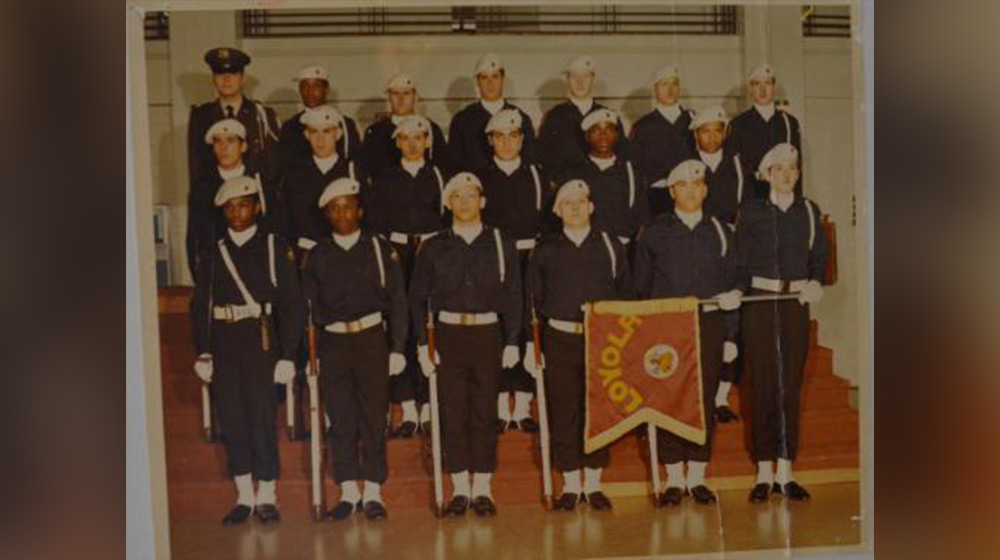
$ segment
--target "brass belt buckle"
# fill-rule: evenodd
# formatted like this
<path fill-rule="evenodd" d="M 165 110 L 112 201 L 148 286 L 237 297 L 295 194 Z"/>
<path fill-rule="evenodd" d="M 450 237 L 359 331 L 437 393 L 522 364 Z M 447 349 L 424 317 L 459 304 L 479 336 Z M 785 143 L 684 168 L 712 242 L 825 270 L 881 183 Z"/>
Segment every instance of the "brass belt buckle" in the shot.
<path fill-rule="evenodd" d="M 466 326 L 474 326 L 476 323 L 475 318 L 475 314 L 471 313 L 461 313 L 460 317 L 460 321 L 461 325 Z"/>
<path fill-rule="evenodd" d="M 358 333 L 361 329 L 361 322 L 358 320 L 354 321 L 350 321 L 346 322 L 346 329 L 348 333 Z"/>

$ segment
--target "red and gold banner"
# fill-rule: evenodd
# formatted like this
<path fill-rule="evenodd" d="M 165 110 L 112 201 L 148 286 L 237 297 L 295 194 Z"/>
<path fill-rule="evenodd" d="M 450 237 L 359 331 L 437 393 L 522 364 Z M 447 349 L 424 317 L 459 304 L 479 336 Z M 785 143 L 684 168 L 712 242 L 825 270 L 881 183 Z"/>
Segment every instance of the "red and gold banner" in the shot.
<path fill-rule="evenodd" d="M 696 443 L 703 444 L 707 438 L 703 398 L 697 298 L 638 301 L 605 301 L 587 305 L 585 316 L 586 356 L 586 417 L 584 434 L 585 451 L 589 453 L 609 444 L 637 426 L 649 423 Z"/>

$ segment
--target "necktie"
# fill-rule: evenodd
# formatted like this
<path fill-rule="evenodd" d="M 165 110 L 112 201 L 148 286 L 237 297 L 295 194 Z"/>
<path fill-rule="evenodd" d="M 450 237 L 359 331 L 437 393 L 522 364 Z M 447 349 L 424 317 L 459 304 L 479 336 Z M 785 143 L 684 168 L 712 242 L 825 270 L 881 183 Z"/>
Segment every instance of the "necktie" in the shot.
<path fill-rule="evenodd" d="M 234 112 L 233 107 L 230 105 L 226 107 L 227 114 L 227 118 L 234 118 Z"/>

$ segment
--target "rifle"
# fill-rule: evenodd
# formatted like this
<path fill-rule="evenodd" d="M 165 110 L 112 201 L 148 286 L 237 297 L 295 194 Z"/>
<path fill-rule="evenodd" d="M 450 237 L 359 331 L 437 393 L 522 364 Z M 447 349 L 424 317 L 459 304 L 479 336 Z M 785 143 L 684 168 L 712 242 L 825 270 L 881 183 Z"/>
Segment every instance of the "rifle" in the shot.
<path fill-rule="evenodd" d="M 550 438 L 547 411 L 547 402 L 542 358 L 540 326 L 535 310 L 534 302 L 531 302 L 531 324 L 534 347 L 534 359 L 537 373 L 536 386 L 538 405 L 540 445 L 543 481 L 543 504 L 546 509 L 551 509 L 553 496 L 550 457 Z"/>
<path fill-rule="evenodd" d="M 436 371 L 429 376 L 429 397 L 431 409 L 431 421 L 432 427 L 431 434 L 435 505 L 434 512 L 437 517 L 442 517 L 444 513 L 443 482 L 442 477 L 442 461 L 439 406 L 437 380 L 437 375 Z M 429 359 L 434 363 L 435 349 L 435 334 L 434 319 L 429 298 L 428 300 L 426 330 Z"/>
<path fill-rule="evenodd" d="M 321 402 L 318 386 L 318 367 L 316 329 L 313 321 L 312 302 L 307 301 L 309 308 L 308 312 L 307 335 L 309 365 L 307 376 L 307 381 L 309 392 L 310 423 L 311 435 L 310 447 L 311 455 L 311 487 L 313 515 L 314 522 L 320 522 L 324 519 L 325 507 L 325 495 L 323 484 L 322 471 L 324 452 L 322 439 L 325 431 L 320 428 Z"/>

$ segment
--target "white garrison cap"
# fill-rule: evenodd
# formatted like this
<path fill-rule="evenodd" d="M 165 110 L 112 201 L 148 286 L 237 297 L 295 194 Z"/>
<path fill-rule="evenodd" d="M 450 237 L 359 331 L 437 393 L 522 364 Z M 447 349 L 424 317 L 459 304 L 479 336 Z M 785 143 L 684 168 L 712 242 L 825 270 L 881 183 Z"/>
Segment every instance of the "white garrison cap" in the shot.
<path fill-rule="evenodd" d="M 521 113 L 515 109 L 503 109 L 495 114 L 489 121 L 485 129 L 486 134 L 496 131 L 501 132 L 507 132 L 516 129 L 521 129 L 523 124 L 523 119 Z"/>
<path fill-rule="evenodd" d="M 215 206 L 222 206 L 228 201 L 235 198 L 256 194 L 260 191 L 260 185 L 256 178 L 248 176 L 241 176 L 225 181 L 221 186 L 217 192 L 214 201 Z"/>
<path fill-rule="evenodd" d="M 298 71 L 297 75 L 293 78 L 293 82 L 299 82 L 308 79 L 316 79 L 325 81 L 329 81 L 328 75 L 326 70 L 324 67 L 317 65 L 310 65 L 302 68 Z"/>
<path fill-rule="evenodd" d="M 758 171 L 762 177 L 767 177 L 767 173 L 770 167 L 776 164 L 785 163 L 798 162 L 799 152 L 792 144 L 786 143 L 781 143 L 776 145 L 768 151 L 762 159 L 758 167 Z"/>
<path fill-rule="evenodd" d="M 339 197 L 353 195 L 358 195 L 360 191 L 360 184 L 356 180 L 349 177 L 342 177 L 331 182 L 324 190 L 319 198 L 318 205 L 321 208 L 325 207 L 332 200 Z"/>
<path fill-rule="evenodd" d="M 415 81 L 409 74 L 403 73 L 397 73 L 390 78 L 386 83 L 385 88 L 386 91 L 397 89 L 415 89 L 416 85 Z"/>
<path fill-rule="evenodd" d="M 776 76 L 773 67 L 767 63 L 763 63 L 754 68 L 749 75 L 748 81 L 770 79 L 774 80 Z"/>
<path fill-rule="evenodd" d="M 330 126 L 343 126 L 343 118 L 341 114 L 337 109 L 330 105 L 322 105 L 317 107 L 305 110 L 299 119 L 302 124 L 315 129 L 320 129 Z"/>
<path fill-rule="evenodd" d="M 698 110 L 693 118 L 689 128 L 694 131 L 705 124 L 716 122 L 722 122 L 724 126 L 728 124 L 728 117 L 724 109 L 718 105 L 704 109 Z"/>
<path fill-rule="evenodd" d="M 570 74 L 579 73 L 596 72 L 596 63 L 592 56 L 586 55 L 582 55 L 576 57 L 569 61 L 564 70 L 565 73 Z"/>
<path fill-rule="evenodd" d="M 427 134 L 429 140 L 432 140 L 431 127 L 430 122 L 425 117 L 418 115 L 408 115 L 400 120 L 392 134 L 392 138 L 396 138 L 397 135 L 401 134 L 410 135 L 421 132 Z"/>
<path fill-rule="evenodd" d="M 654 72 L 650 78 L 649 84 L 651 88 L 661 81 L 674 77 L 680 78 L 679 68 L 675 65 L 667 65 Z"/>
<path fill-rule="evenodd" d="M 581 121 L 581 129 L 585 131 L 598 124 L 605 122 L 611 122 L 617 124 L 619 120 L 618 114 L 613 110 L 606 108 L 601 108 L 590 113 Z"/>
<path fill-rule="evenodd" d="M 495 53 L 485 53 L 479 60 L 476 65 L 474 73 L 477 75 L 483 73 L 487 73 L 504 69 L 503 64 L 499 56 Z"/>
<path fill-rule="evenodd" d="M 223 119 L 214 123 L 207 131 L 204 139 L 207 144 L 212 144 L 216 135 L 235 135 L 242 139 L 246 139 L 246 131 L 244 125 L 235 119 Z"/>
<path fill-rule="evenodd" d="M 463 187 L 471 185 L 477 187 L 482 194 L 483 188 L 482 184 L 477 176 L 469 172 L 460 172 L 450 179 L 446 184 L 442 193 L 442 197 L 446 206 L 449 206 L 448 200 L 453 192 Z"/>
<path fill-rule="evenodd" d="M 704 179 L 707 167 L 702 161 L 695 159 L 688 159 L 675 166 L 668 176 L 666 181 L 668 186 L 672 186 L 680 182 L 692 182 L 698 179 Z"/>
<path fill-rule="evenodd" d="M 588 197 L 590 196 L 590 189 L 586 182 L 579 179 L 575 179 L 566 182 L 558 189 L 553 206 L 554 211 L 558 214 L 558 208 L 562 201 L 568 197 L 577 194 L 582 194 Z"/>

